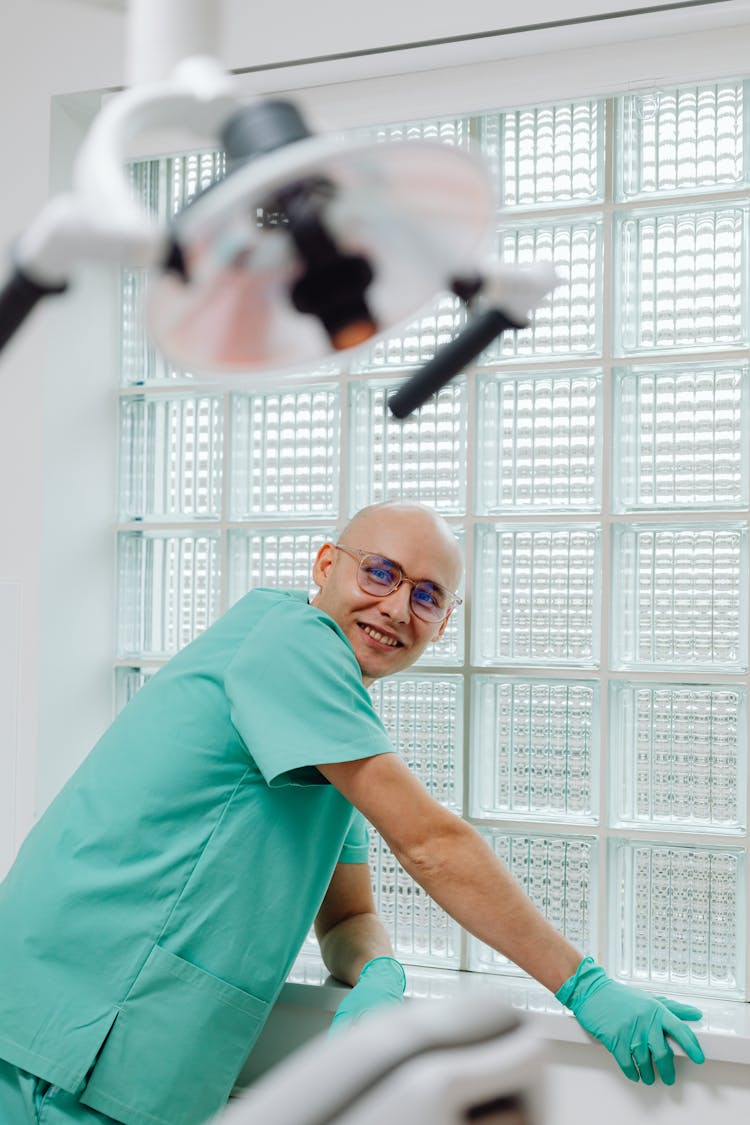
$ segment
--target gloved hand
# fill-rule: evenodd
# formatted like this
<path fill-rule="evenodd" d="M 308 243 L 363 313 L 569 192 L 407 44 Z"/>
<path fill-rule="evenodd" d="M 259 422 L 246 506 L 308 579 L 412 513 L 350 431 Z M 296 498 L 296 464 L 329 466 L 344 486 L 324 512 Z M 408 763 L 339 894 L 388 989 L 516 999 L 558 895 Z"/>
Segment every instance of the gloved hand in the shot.
<path fill-rule="evenodd" d="M 666 1036 L 675 1040 L 694 1063 L 702 1063 L 705 1057 L 694 1032 L 681 1021 L 701 1019 L 702 1013 L 699 1009 L 662 997 L 655 997 L 639 989 L 613 981 L 591 957 L 585 957 L 573 976 L 563 984 L 555 995 L 575 1016 L 583 1028 L 601 1041 L 614 1056 L 621 1069 L 630 1080 L 653 1084 L 655 1080 L 655 1067 L 664 1083 L 671 1086 L 675 1080 L 674 1056 Z"/>
<path fill-rule="evenodd" d="M 331 1025 L 331 1031 L 337 1031 L 347 1025 L 355 1022 L 368 1012 L 387 1004 L 402 1003 L 406 984 L 405 972 L 402 966 L 396 959 L 386 956 L 381 956 L 368 961 L 362 968 L 356 984 L 338 1006 Z"/>

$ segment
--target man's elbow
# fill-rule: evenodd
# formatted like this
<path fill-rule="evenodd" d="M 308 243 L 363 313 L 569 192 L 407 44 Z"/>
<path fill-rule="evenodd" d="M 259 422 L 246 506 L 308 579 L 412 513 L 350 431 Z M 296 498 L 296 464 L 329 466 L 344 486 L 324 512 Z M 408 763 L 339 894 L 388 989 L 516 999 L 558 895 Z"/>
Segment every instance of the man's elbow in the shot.
<path fill-rule="evenodd" d="M 430 830 L 408 833 L 404 839 L 390 845 L 395 857 L 408 873 L 422 886 L 428 889 L 430 885 L 438 884 L 450 875 L 458 851 L 461 847 L 467 833 L 472 831 L 469 826 L 458 817 L 446 811 L 439 825 Z"/>

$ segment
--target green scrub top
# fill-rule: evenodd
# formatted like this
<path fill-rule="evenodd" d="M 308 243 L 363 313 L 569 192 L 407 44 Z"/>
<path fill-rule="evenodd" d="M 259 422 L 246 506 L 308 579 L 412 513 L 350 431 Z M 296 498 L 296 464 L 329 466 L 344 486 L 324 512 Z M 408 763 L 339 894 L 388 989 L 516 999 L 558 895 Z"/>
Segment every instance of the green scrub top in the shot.
<path fill-rule="evenodd" d="M 0 1057 L 75 1094 L 85 1104 L 128 1125 L 199 1125 L 223 1106 L 317 913 L 337 862 L 367 862 L 367 830 L 361 815 L 315 768 L 317 764 L 354 760 L 393 751 L 363 683 L 352 647 L 335 622 L 297 593 L 254 589 L 154 676 L 123 710 L 30 833 L 0 891 Z"/>

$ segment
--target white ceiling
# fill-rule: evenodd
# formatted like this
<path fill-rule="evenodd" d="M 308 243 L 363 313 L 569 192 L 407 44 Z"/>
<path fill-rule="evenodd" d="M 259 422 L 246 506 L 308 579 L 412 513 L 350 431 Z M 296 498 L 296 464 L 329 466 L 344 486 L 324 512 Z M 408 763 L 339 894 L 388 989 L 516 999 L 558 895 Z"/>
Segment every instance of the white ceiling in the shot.
<path fill-rule="evenodd" d="M 384 0 L 379 4 L 357 5 L 357 20 L 351 18 L 352 0 L 287 0 L 276 16 L 257 20 L 257 6 L 242 0 L 153 0 L 145 12 L 172 11 L 178 1 L 186 12 L 206 4 L 220 7 L 222 28 L 218 44 L 206 44 L 207 53 L 216 55 L 227 68 L 246 75 L 248 83 L 278 89 L 371 78 L 459 65 L 472 65 L 600 46 L 706 32 L 723 28 L 750 28 L 750 0 L 677 0 L 647 4 L 626 0 L 608 4 L 600 0 L 525 0 L 522 6 L 497 4 L 497 0 L 463 0 L 456 4 L 435 4 L 433 0 Z M 111 35 L 127 21 L 128 0 L 26 0 L 27 7 L 68 9 L 78 25 L 87 10 L 108 24 Z M 125 47 L 125 37 L 120 31 L 119 40 Z"/>

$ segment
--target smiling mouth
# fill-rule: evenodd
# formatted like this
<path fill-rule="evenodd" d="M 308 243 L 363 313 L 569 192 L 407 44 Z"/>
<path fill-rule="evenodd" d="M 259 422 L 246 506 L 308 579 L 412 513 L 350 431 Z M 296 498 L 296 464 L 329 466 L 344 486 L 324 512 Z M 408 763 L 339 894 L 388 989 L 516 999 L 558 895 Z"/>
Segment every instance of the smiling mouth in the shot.
<path fill-rule="evenodd" d="M 367 635 L 380 644 L 387 647 L 395 649 L 399 647 L 403 647 L 402 643 L 396 639 L 381 632 L 366 624 L 358 623 L 358 627 Z"/>

